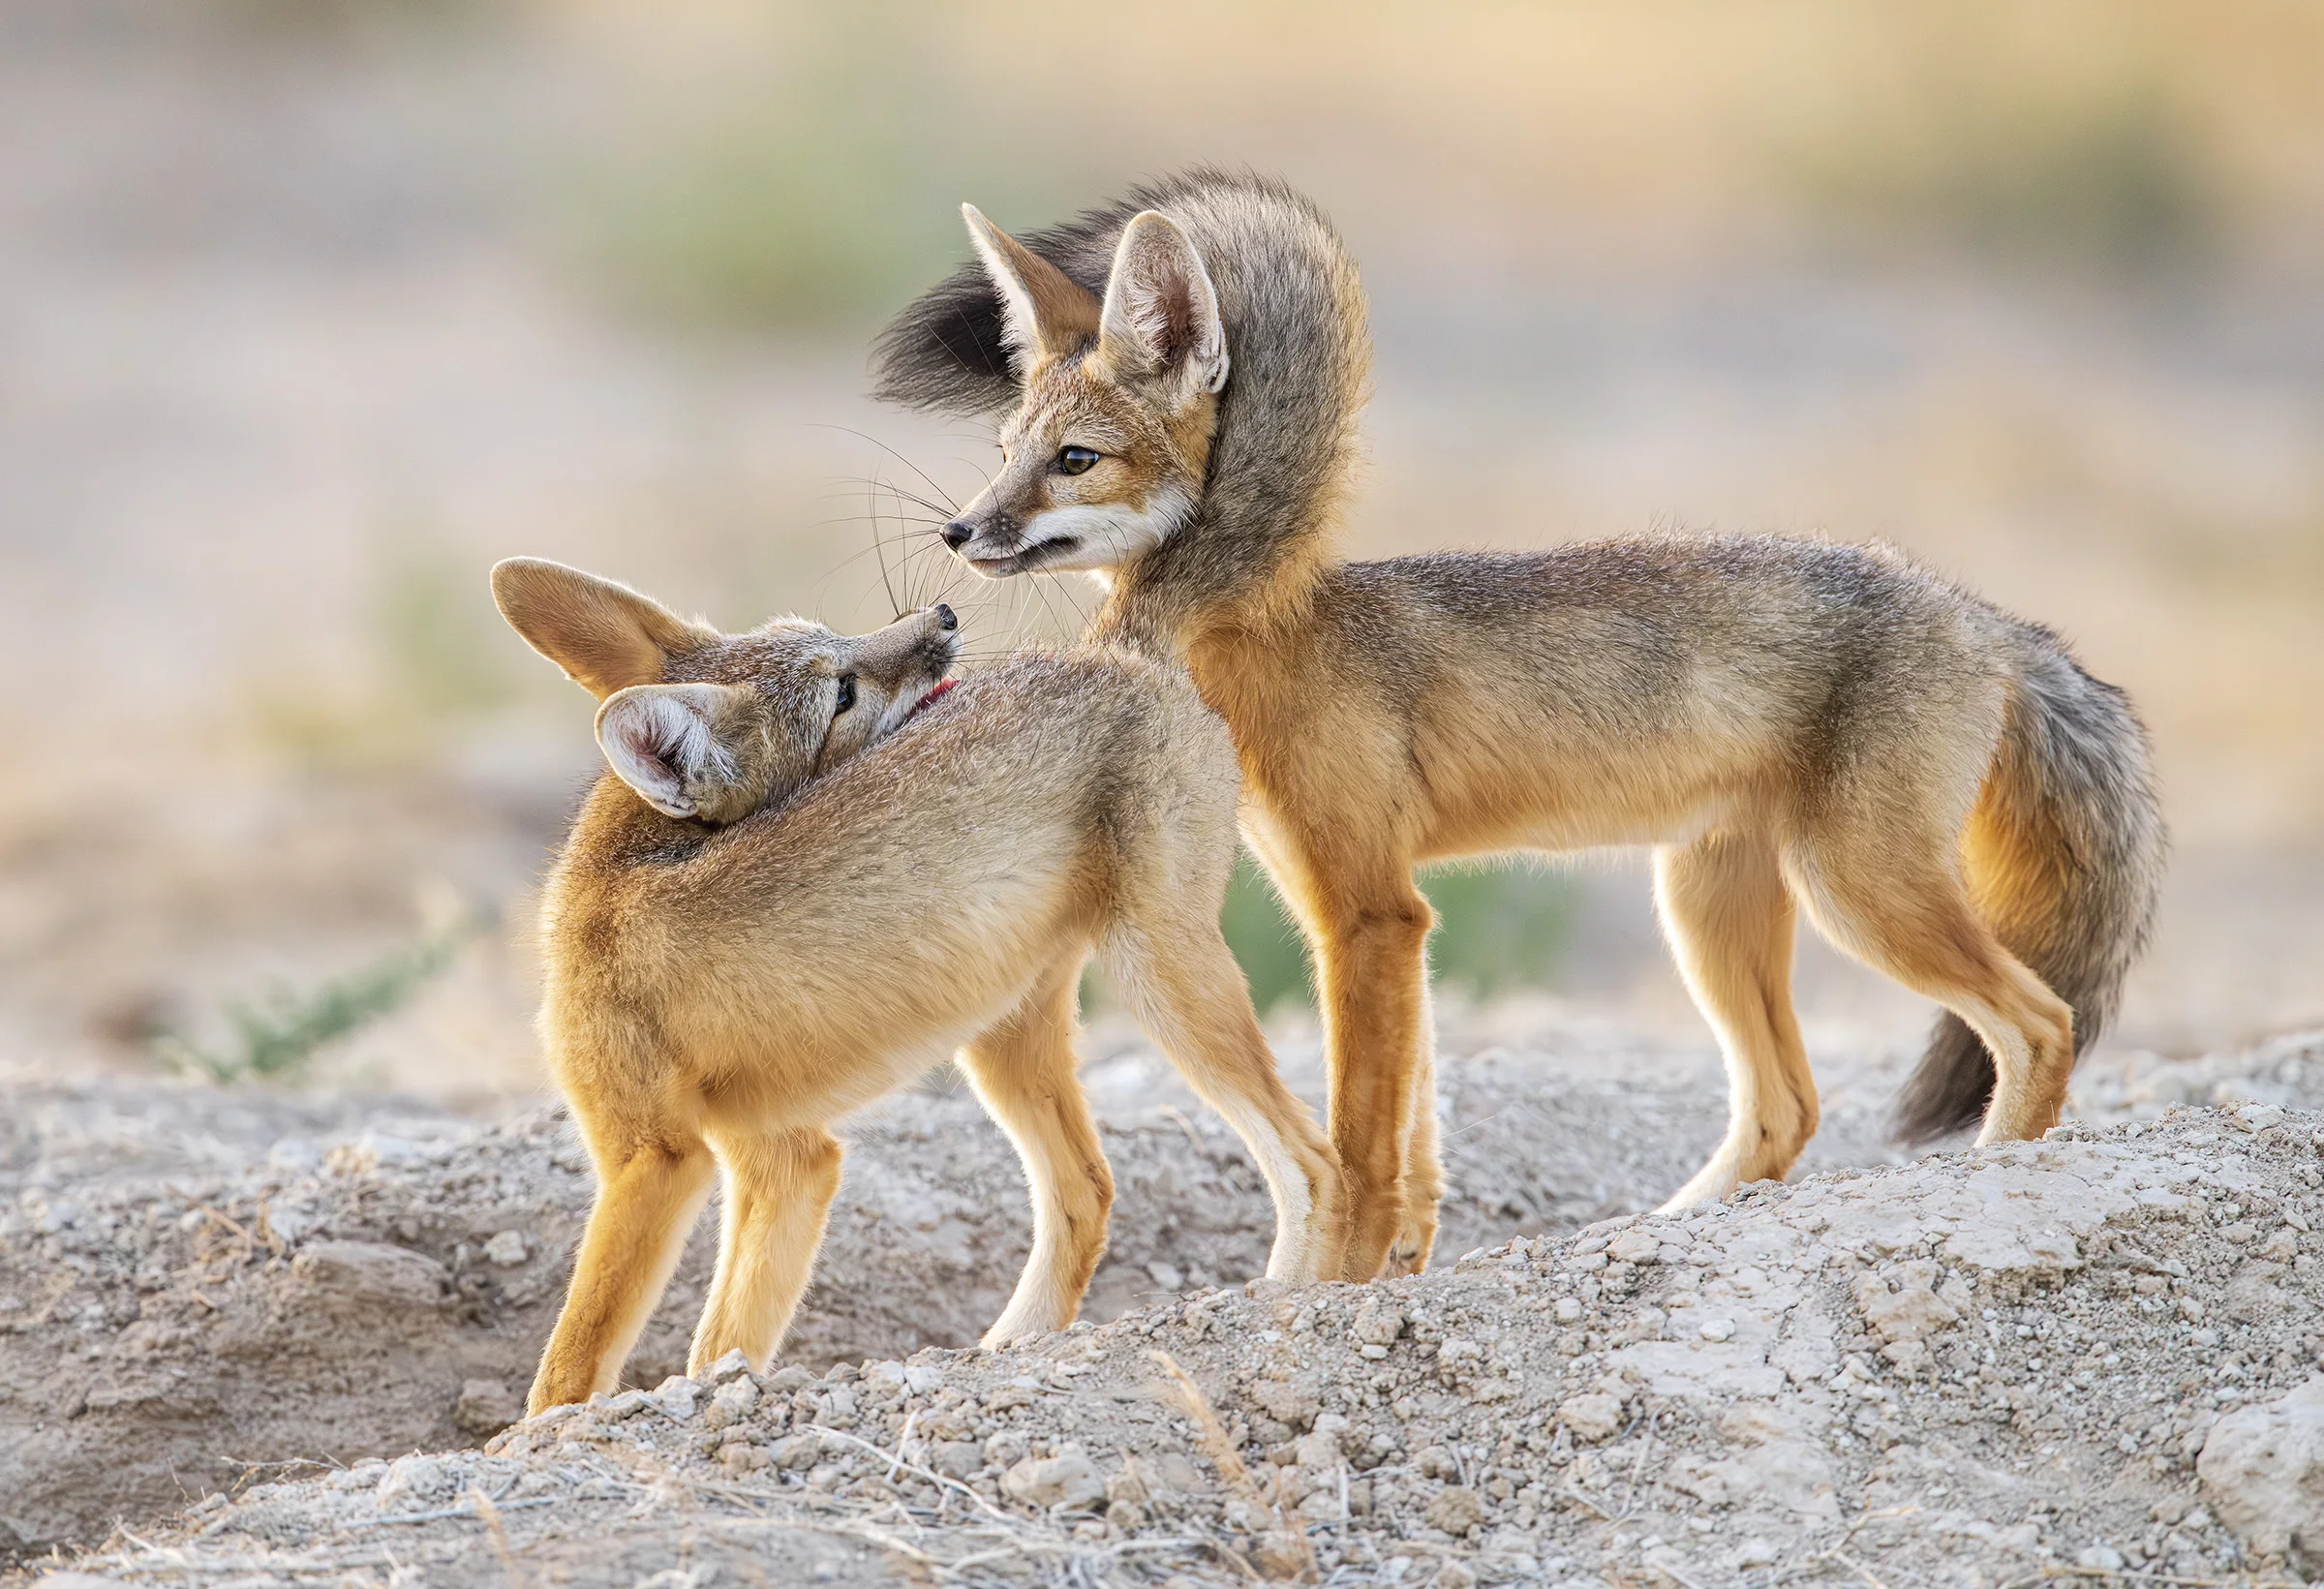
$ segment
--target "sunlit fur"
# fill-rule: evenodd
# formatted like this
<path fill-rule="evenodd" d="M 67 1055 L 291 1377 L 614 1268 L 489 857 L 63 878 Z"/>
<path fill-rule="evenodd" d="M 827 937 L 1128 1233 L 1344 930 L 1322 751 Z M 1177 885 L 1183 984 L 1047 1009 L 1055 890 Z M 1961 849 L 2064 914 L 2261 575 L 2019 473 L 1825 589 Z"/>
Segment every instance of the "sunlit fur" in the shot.
<path fill-rule="evenodd" d="M 666 800 L 718 814 L 718 821 L 668 816 L 611 772 L 589 794 L 544 892 L 542 1041 L 600 1182 L 566 1299 L 529 1396 L 533 1411 L 610 1390 L 717 1176 L 725 1187 L 720 1258 L 688 1360 L 695 1370 L 736 1348 L 762 1368 L 779 1347 L 808 1277 L 840 1172 L 833 1119 L 954 1056 L 1020 1153 L 1033 1193 L 1034 1245 L 1019 1286 L 985 1342 L 1003 1345 L 1070 1324 L 1103 1248 L 1113 1185 L 1074 1067 L 1078 975 L 1093 945 L 1147 1031 L 1251 1148 L 1276 1206 L 1269 1276 L 1292 1281 L 1338 1273 L 1345 1218 L 1332 1153 L 1311 1116 L 1281 1085 L 1217 920 L 1235 853 L 1236 759 L 1224 726 L 1176 671 L 1105 644 L 1009 659 L 922 704 L 953 658 L 941 613 L 919 613 L 861 638 L 788 619 L 735 636 L 682 621 L 624 586 L 524 559 L 495 569 L 495 596 L 514 627 L 607 703 L 644 700 L 628 768 Z M 694 723 L 715 734 L 723 755 L 697 753 Z M 855 677 L 855 705 L 839 711 L 841 676 Z"/>
<path fill-rule="evenodd" d="M 1102 302 L 997 230 L 970 206 L 964 211 L 985 270 L 1003 295 L 1003 341 L 1028 396 L 999 430 L 1003 467 L 953 523 L 970 535 L 954 549 L 979 572 L 994 578 L 1027 571 L 1111 570 L 1143 559 L 1177 533 L 1202 490 L 1218 398 L 1230 371 L 1217 307 L 1206 271 L 1181 229 L 1158 213 L 1134 217 L 1121 231 Z M 1086 447 L 1099 456 L 1086 473 L 1067 474 L 1058 464 L 1067 447 Z"/>
<path fill-rule="evenodd" d="M 1050 439 L 1100 413 L 1133 436 L 1124 477 L 1203 482 L 1175 533 L 1118 565 L 1091 632 L 1180 661 L 1234 732 L 1245 780 L 1245 832 L 1314 945 L 1331 1074 L 1330 1126 L 1352 1200 L 1348 1278 L 1426 1262 L 1440 1195 L 1424 946 L 1433 918 L 1412 871 L 1429 859 L 1524 849 L 1654 845 L 1659 907 L 1675 959 L 1728 1056 L 1731 1122 L 1710 1161 L 1670 1199 L 1675 1207 L 1788 1172 L 1817 1125 L 1818 1106 L 1789 991 L 1795 910 L 1837 944 L 1947 1009 L 1901 1110 L 1903 1134 L 1917 1140 L 1982 1120 L 1981 1141 L 2035 1137 L 2057 1119 L 2074 1056 L 2102 1026 L 2150 925 L 2165 846 L 2145 737 L 2124 695 L 2081 671 L 2055 634 L 2000 612 L 1888 552 L 1773 537 L 1637 538 L 1522 555 L 1441 554 L 1341 565 L 1330 553 L 1366 386 L 1368 344 L 1354 268 L 1321 212 L 1278 183 L 1198 171 L 1020 241 L 1097 299 L 1134 217 L 1161 211 L 1193 242 L 1215 288 L 1233 370 L 1221 399 L 1181 391 L 1175 405 L 1058 351 L 1022 377 L 1000 356 L 995 294 L 983 264 L 959 272 L 909 308 L 882 336 L 879 389 L 886 398 L 966 414 L 1009 410 L 1001 434 Z"/>

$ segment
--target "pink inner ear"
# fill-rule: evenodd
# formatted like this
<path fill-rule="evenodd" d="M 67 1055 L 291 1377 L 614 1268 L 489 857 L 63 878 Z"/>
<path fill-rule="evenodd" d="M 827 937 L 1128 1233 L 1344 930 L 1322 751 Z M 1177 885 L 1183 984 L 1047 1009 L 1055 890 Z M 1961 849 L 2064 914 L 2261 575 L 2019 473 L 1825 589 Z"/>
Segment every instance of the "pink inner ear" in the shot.
<path fill-rule="evenodd" d="M 670 726 L 661 713 L 642 703 L 628 703 L 615 713 L 606 725 L 612 742 L 607 750 L 619 750 L 614 769 L 629 782 L 663 786 L 659 794 L 649 788 L 639 788 L 651 798 L 676 798 L 682 791 L 683 780 L 673 762 L 678 749 L 667 731 Z"/>
<path fill-rule="evenodd" d="M 633 711 L 622 714 L 617 726 L 625 750 L 637 759 L 652 762 L 669 771 L 667 752 L 657 723 L 649 713 Z"/>

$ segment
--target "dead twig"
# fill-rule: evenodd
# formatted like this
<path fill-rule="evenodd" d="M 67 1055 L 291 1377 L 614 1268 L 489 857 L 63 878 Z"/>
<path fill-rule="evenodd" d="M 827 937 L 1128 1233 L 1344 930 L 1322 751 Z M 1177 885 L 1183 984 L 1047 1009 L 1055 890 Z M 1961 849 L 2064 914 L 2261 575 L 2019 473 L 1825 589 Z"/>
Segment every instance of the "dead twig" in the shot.
<path fill-rule="evenodd" d="M 861 1447 L 875 1455 L 892 1462 L 891 1472 L 901 1469 L 939 1487 L 956 1490 L 966 1496 L 983 1512 L 1013 1525 L 1021 1525 L 1022 1520 L 996 1507 L 978 1491 L 961 1482 L 905 1461 L 899 1451 L 891 1452 L 871 1442 L 836 1429 L 818 1427 L 813 1431 L 825 1439 L 837 1439 Z"/>
<path fill-rule="evenodd" d="M 464 1504 L 426 1512 L 352 1520 L 340 1526 L 350 1532 L 389 1526 L 415 1525 L 456 1518 L 481 1518 L 474 1508 Z M 499 1512 L 524 1510 L 559 1504 L 566 1497 L 538 1497 L 500 1504 Z"/>

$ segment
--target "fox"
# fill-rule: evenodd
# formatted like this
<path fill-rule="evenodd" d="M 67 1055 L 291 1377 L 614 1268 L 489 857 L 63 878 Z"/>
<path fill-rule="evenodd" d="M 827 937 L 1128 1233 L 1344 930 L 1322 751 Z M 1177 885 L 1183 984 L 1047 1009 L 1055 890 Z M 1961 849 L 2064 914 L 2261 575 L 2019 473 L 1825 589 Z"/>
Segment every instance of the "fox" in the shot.
<path fill-rule="evenodd" d="M 2073 1063 L 2103 1028 L 2150 932 L 2167 841 L 2146 732 L 2125 692 L 2089 675 L 2056 632 L 2005 613 L 1889 549 L 1769 535 L 1620 537 L 1526 553 L 1447 552 L 1350 563 L 1333 556 L 1370 385 L 1366 305 L 1353 260 L 1323 210 L 1287 185 L 1253 174 L 1196 168 L 1020 240 L 963 206 L 975 258 L 903 309 L 875 344 L 875 393 L 893 403 L 997 422 L 1000 463 L 989 485 L 939 530 L 944 544 L 981 576 L 1086 570 L 1104 588 L 1088 635 L 1180 665 L 1233 732 L 1244 780 L 1243 835 L 1303 931 L 1313 958 L 1329 1058 L 1329 1126 L 1352 1208 L 1345 1279 L 1424 1267 L 1442 1196 L 1426 947 L 1434 917 L 1413 875 L 1422 863 L 1500 852 L 1650 846 L 1659 917 L 1671 954 L 1723 1052 L 1730 1108 L 1722 1142 L 1665 1207 L 1676 1210 L 1789 1171 L 1819 1123 L 1819 1101 L 1792 1006 L 1789 970 L 1798 913 L 1842 950 L 1942 1007 L 1897 1109 L 1897 1134 L 1911 1145 L 1977 1125 L 1979 1143 L 2037 1137 L 2059 1118 Z"/>
<path fill-rule="evenodd" d="M 492 569 L 495 603 L 519 635 L 599 700 L 595 733 L 605 762 L 543 887 L 540 1038 L 598 1177 L 568 1292 L 528 1396 L 531 1413 L 611 1390 L 716 1178 L 723 1181 L 719 1256 L 688 1360 L 693 1372 L 737 1349 L 762 1370 L 779 1349 L 809 1279 L 841 1167 L 831 1121 L 954 1056 L 1020 1157 L 1032 1193 L 1033 1245 L 1019 1284 L 982 1344 L 993 1349 L 1066 1327 L 1075 1317 L 1104 1245 L 1114 1184 L 1075 1069 L 1079 971 L 1094 946 L 1146 1029 L 1256 1158 L 1276 1210 L 1268 1276 L 1289 1282 L 1337 1274 L 1344 1216 L 1337 1164 L 1315 1118 L 1281 1082 L 1218 919 L 1236 849 L 1237 765 L 1228 732 L 1178 673 L 1104 644 L 1015 656 L 957 679 L 958 618 L 941 602 L 852 638 L 794 616 L 733 634 L 678 616 L 629 587 L 543 560 L 512 559 Z"/>

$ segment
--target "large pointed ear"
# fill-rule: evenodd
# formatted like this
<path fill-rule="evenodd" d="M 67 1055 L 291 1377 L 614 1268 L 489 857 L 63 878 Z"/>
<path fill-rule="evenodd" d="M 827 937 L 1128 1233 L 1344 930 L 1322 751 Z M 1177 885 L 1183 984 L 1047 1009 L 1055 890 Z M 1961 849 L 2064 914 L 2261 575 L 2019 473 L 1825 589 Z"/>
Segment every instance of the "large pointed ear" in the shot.
<path fill-rule="evenodd" d="M 745 779 L 744 759 L 730 738 L 747 718 L 752 693 L 743 687 L 693 683 L 630 687 L 605 699 L 596 718 L 596 738 L 612 771 L 657 810 L 673 816 L 724 820 L 726 810 Z"/>
<path fill-rule="evenodd" d="M 1022 381 L 1041 359 L 1068 353 L 1099 331 L 1099 304 L 1094 297 L 1056 267 L 992 224 L 974 205 L 963 203 L 963 214 L 978 257 L 1000 296 L 1003 312 L 1003 332 L 1017 376 Z"/>
<path fill-rule="evenodd" d="M 1145 211 L 1128 222 L 1117 246 L 1101 312 L 1101 351 L 1118 369 L 1168 381 L 1189 398 L 1197 391 L 1218 392 L 1226 383 L 1230 361 L 1217 298 L 1208 274 L 1182 228 L 1159 211 Z"/>
<path fill-rule="evenodd" d="M 630 686 L 658 681 L 666 656 L 696 648 L 716 636 L 705 628 L 685 622 L 630 588 L 546 560 L 519 558 L 500 562 L 491 572 L 492 589 L 499 610 L 525 640 L 600 700 Z"/>

